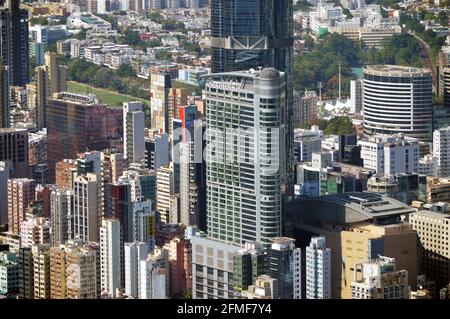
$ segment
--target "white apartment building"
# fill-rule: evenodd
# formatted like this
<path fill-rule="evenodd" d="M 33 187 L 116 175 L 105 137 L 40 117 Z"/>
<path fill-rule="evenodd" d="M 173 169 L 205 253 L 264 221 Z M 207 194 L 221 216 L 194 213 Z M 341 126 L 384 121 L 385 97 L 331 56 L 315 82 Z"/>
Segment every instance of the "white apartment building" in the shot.
<path fill-rule="evenodd" d="M 156 218 L 155 213 L 152 209 L 152 200 L 143 200 L 142 198 L 138 198 L 137 201 L 132 202 L 132 237 L 133 241 L 146 243 L 149 251 L 153 250 L 155 246 L 155 220 Z"/>
<path fill-rule="evenodd" d="M 323 133 L 318 126 L 312 126 L 310 130 L 298 129 L 294 129 L 294 154 L 298 162 L 307 162 L 312 160 L 312 152 L 321 152 L 321 145 L 323 137 Z"/>
<path fill-rule="evenodd" d="M 50 223 L 47 218 L 39 217 L 34 217 L 28 214 L 28 218 L 21 223 L 20 231 L 21 241 L 21 247 L 30 247 L 33 245 L 37 245 L 50 244 Z"/>
<path fill-rule="evenodd" d="M 398 173 L 414 173 L 418 172 L 419 166 L 419 144 L 416 139 L 404 137 L 403 135 L 390 136 L 384 135 L 375 135 L 366 140 L 361 140 L 357 142 L 361 147 L 361 157 L 363 160 L 363 164 L 365 168 L 375 169 L 377 174 L 383 174 L 386 176 L 392 175 Z"/>
<path fill-rule="evenodd" d="M 354 278 L 351 283 L 352 295 L 352 299 L 409 299 L 408 270 L 396 270 L 395 259 L 381 256 L 378 259 L 365 262 L 361 264 L 354 265 Z"/>
<path fill-rule="evenodd" d="M 430 176 L 438 176 L 438 158 L 430 154 L 429 154 L 419 159 L 419 168 L 418 173 L 423 175 Z"/>
<path fill-rule="evenodd" d="M 191 237 L 192 251 L 192 293 L 193 299 L 231 299 L 234 297 L 233 264 L 233 255 L 239 252 L 242 247 L 228 244 L 204 237 L 198 236 Z"/>
<path fill-rule="evenodd" d="M 121 246 L 120 224 L 119 220 L 111 219 L 102 220 L 102 224 L 100 228 L 100 247 L 101 269 L 101 285 L 102 293 L 105 293 L 115 299 L 117 290 L 121 288 Z"/>
<path fill-rule="evenodd" d="M 169 269 L 163 265 L 165 263 L 156 255 L 149 255 L 147 259 L 141 260 L 139 262 L 139 299 L 167 299 L 167 288 L 168 282 L 167 278 Z"/>
<path fill-rule="evenodd" d="M 448 127 L 436 130 L 433 133 L 433 154 L 437 159 L 438 173 L 438 177 L 450 177 L 450 126 Z"/>
<path fill-rule="evenodd" d="M 326 247 L 325 237 L 315 237 L 311 239 L 310 245 L 306 249 L 306 299 L 331 299 L 331 250 Z"/>
<path fill-rule="evenodd" d="M 73 217 L 69 219 L 69 229 L 73 229 L 73 238 L 68 239 L 79 239 L 85 242 L 98 242 L 98 198 L 102 195 L 98 191 L 98 183 L 102 183 L 101 182 L 96 174 L 88 173 L 89 174 L 76 176 L 73 182 L 74 199 L 73 204 L 74 204 Z"/>
<path fill-rule="evenodd" d="M 169 214 L 171 207 L 171 196 L 174 191 L 173 168 L 166 166 L 162 166 L 157 170 L 157 174 L 156 197 L 157 203 L 156 208 L 160 215 L 161 222 L 165 223 L 169 223 Z"/>
<path fill-rule="evenodd" d="M 145 115 L 143 111 L 143 107 L 142 102 L 134 101 L 136 102 L 127 102 L 123 103 L 123 110 L 124 144 L 124 158 L 131 162 L 138 162 L 144 159 L 145 139 L 144 135 L 145 125 Z"/>
<path fill-rule="evenodd" d="M 141 260 L 147 259 L 149 251 L 146 243 L 142 242 L 135 242 L 131 243 L 125 243 L 124 248 L 125 288 L 125 294 L 130 297 L 135 299 L 139 298 L 139 265 Z"/>

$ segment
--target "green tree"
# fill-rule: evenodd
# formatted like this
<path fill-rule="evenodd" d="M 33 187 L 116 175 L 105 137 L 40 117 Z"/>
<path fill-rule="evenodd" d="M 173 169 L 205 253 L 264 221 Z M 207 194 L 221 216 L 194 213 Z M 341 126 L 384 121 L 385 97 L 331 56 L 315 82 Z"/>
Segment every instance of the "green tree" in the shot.
<path fill-rule="evenodd" d="M 139 37 L 139 33 L 128 28 L 118 40 L 119 43 L 122 44 L 126 44 L 132 46 L 137 46 L 142 43 Z"/>
<path fill-rule="evenodd" d="M 131 77 L 135 75 L 134 71 L 131 65 L 127 64 L 123 64 L 119 66 L 119 67 L 116 71 L 117 76 L 122 77 Z"/>
<path fill-rule="evenodd" d="M 439 20 L 441 25 L 445 27 L 448 26 L 449 20 L 449 18 L 448 13 L 447 13 L 444 11 L 440 11 L 437 17 Z"/>
<path fill-rule="evenodd" d="M 192 299 L 192 291 L 190 290 L 186 290 L 183 294 L 182 299 Z"/>
<path fill-rule="evenodd" d="M 34 17 L 30 19 L 30 24 L 33 25 L 48 25 L 49 23 L 48 24 L 48 19 L 44 17 Z"/>
<path fill-rule="evenodd" d="M 168 60 L 172 60 L 172 54 L 170 52 L 163 50 L 159 51 L 158 51 L 155 56 L 156 59 L 162 61 Z"/>
<path fill-rule="evenodd" d="M 55 43 L 51 43 L 53 44 L 48 44 L 45 49 L 45 50 L 51 52 L 55 52 L 56 54 L 57 50 L 57 44 Z"/>
<path fill-rule="evenodd" d="M 95 15 L 104 20 L 110 23 L 111 23 L 111 28 L 114 30 L 118 28 L 118 19 L 113 15 L 106 15 L 95 13 L 94 13 Z"/>
<path fill-rule="evenodd" d="M 324 130 L 324 134 L 328 135 L 333 134 L 340 135 L 344 135 L 353 134 L 354 130 L 352 122 L 350 118 L 346 117 L 333 117 L 329 122 L 327 126 Z"/>
<path fill-rule="evenodd" d="M 73 36 L 73 38 L 80 40 L 85 40 L 86 38 L 86 33 L 87 33 L 86 29 L 82 28 L 78 33 Z"/>
<path fill-rule="evenodd" d="M 163 46 L 162 45 L 162 43 L 160 39 L 153 39 L 151 40 L 146 42 L 146 44 L 147 46 L 152 48 L 157 47 Z"/>
<path fill-rule="evenodd" d="M 306 0 L 299 0 L 294 4 L 293 9 L 295 11 L 300 11 L 307 12 L 311 10 L 312 9 L 312 5 Z"/>
<path fill-rule="evenodd" d="M 164 30 L 171 31 L 185 31 L 185 27 L 184 23 L 178 21 L 174 19 L 168 19 L 162 22 L 162 27 Z"/>
<path fill-rule="evenodd" d="M 160 12 L 156 11 L 150 11 L 152 12 L 148 12 L 147 17 L 151 20 L 159 24 L 161 24 L 165 19 L 161 14 Z"/>
<path fill-rule="evenodd" d="M 353 16 L 348 8 L 343 9 L 343 14 L 345 14 L 348 19 L 352 19 L 353 17 Z"/>

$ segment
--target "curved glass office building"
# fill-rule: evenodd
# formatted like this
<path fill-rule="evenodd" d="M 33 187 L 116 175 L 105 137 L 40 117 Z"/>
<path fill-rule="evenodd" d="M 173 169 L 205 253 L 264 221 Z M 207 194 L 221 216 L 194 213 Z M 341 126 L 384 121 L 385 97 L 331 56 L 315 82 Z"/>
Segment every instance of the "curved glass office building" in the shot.
<path fill-rule="evenodd" d="M 406 136 L 417 138 L 421 141 L 429 143 L 432 139 L 432 81 L 431 72 L 426 69 L 409 67 L 386 65 L 374 65 L 364 67 L 363 116 L 363 127 L 365 135 L 384 134 L 395 134 L 402 133 Z"/>

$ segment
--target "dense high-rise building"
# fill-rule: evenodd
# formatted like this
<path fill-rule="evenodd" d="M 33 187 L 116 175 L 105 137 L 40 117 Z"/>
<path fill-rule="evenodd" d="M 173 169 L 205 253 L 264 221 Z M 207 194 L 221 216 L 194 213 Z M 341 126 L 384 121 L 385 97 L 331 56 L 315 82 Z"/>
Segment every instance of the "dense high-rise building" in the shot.
<path fill-rule="evenodd" d="M 130 242 L 132 239 L 132 216 L 131 185 L 128 183 L 118 181 L 107 185 L 108 190 L 107 207 L 105 216 L 108 217 L 114 218 L 120 221 L 121 235 L 123 242 Z"/>
<path fill-rule="evenodd" d="M 351 80 L 350 83 L 350 109 L 352 113 L 357 114 L 361 113 L 362 109 L 363 101 L 363 80 L 361 79 L 357 79 L 355 80 Z"/>
<path fill-rule="evenodd" d="M 272 67 L 284 73 L 286 85 L 285 90 L 285 108 L 282 114 L 285 130 L 284 135 L 286 147 L 283 151 L 286 155 L 287 189 L 288 193 L 293 192 L 293 131 L 292 120 L 293 116 L 292 103 L 293 96 L 292 65 L 293 39 L 293 2 L 289 0 L 250 0 L 246 1 L 236 0 L 225 1 L 221 0 L 211 0 L 211 37 L 212 59 L 212 72 L 216 73 L 247 70 L 251 68 L 266 67 Z"/>
<path fill-rule="evenodd" d="M 0 59 L 0 128 L 6 128 L 10 127 L 10 116 L 9 85 L 9 70 L 8 66 L 4 65 L 2 57 Z"/>
<path fill-rule="evenodd" d="M 388 176 L 400 173 L 417 173 L 419 168 L 419 143 L 417 139 L 413 138 L 409 138 L 400 134 L 398 135 L 377 135 L 371 136 L 367 139 L 358 140 L 357 144 L 361 147 L 361 154 L 360 156 L 363 162 L 363 166 L 367 168 L 376 170 L 376 173 L 382 176 Z"/>
<path fill-rule="evenodd" d="M 145 116 L 143 110 L 143 106 L 141 102 L 127 102 L 123 104 L 123 119 L 124 139 L 123 143 L 124 147 L 124 158 L 130 162 L 138 162 L 144 159 L 144 142 L 145 144 L 144 130 L 145 126 L 144 125 Z"/>
<path fill-rule="evenodd" d="M 443 99 L 444 108 L 447 110 L 450 110 L 450 52 L 448 49 L 447 52 L 441 52 L 438 58 L 439 80 L 439 84 L 438 93 Z"/>
<path fill-rule="evenodd" d="M 450 125 L 449 127 L 438 129 L 433 132 L 433 155 L 437 160 L 437 165 L 438 175 L 435 177 L 450 177 Z"/>
<path fill-rule="evenodd" d="M 132 203 L 132 209 L 130 221 L 131 225 L 131 233 L 128 242 L 135 241 L 142 242 L 147 244 L 149 252 L 153 250 L 155 246 L 155 228 L 156 218 L 155 213 L 153 210 L 153 205 L 152 201 L 148 199 L 139 198 Z"/>
<path fill-rule="evenodd" d="M 300 248 L 295 248 L 295 240 L 290 238 L 279 237 L 272 239 L 272 244 L 268 251 L 268 267 L 267 274 L 278 281 L 278 295 L 276 299 L 301 299 L 301 287 L 300 278 L 301 264 L 300 257 L 301 253 Z"/>
<path fill-rule="evenodd" d="M 169 135 L 166 133 L 154 136 L 152 138 L 145 141 L 145 166 L 150 170 L 155 171 L 162 166 L 169 164 Z"/>
<path fill-rule="evenodd" d="M 247 71 L 217 74 L 209 76 L 206 82 L 206 126 L 208 130 L 206 155 L 207 165 L 207 222 L 208 236 L 214 239 L 222 240 L 242 246 L 247 241 L 257 241 L 269 246 L 270 238 L 281 236 L 281 218 L 283 203 L 283 194 L 288 179 L 286 164 L 288 160 L 286 153 L 288 146 L 285 139 L 287 132 L 285 119 L 282 115 L 285 101 L 285 75 L 273 68 L 266 68 L 260 71 Z"/>
<path fill-rule="evenodd" d="M 168 122 L 169 120 L 169 130 L 168 132 L 170 136 L 172 133 L 172 119 L 178 119 L 179 115 L 178 108 L 181 106 L 187 105 L 187 93 L 185 88 L 172 88 L 169 90 L 168 97 L 168 107 L 169 117 Z"/>
<path fill-rule="evenodd" d="M 119 178 L 119 182 L 128 183 L 131 185 L 131 200 L 136 201 L 141 198 L 145 200 L 150 199 L 154 203 L 156 203 L 156 173 L 151 171 L 147 169 L 142 165 L 130 165 L 128 169 L 124 171 L 122 176 Z"/>
<path fill-rule="evenodd" d="M 73 159 L 64 159 L 57 162 L 55 166 L 55 185 L 62 189 L 72 189 L 73 183 L 73 179 L 76 174 L 77 168 L 77 161 Z"/>
<path fill-rule="evenodd" d="M 100 239 L 101 261 L 101 282 L 102 292 L 113 298 L 117 297 L 117 290 L 122 287 L 121 277 L 122 267 L 122 256 L 121 258 L 122 251 L 121 247 L 122 243 L 121 238 L 120 222 L 116 219 L 104 219 L 100 228 Z"/>
<path fill-rule="evenodd" d="M 0 8 L 0 21 L 2 28 L 0 35 L 1 50 L 0 54 L 3 60 L 3 64 L 9 66 L 10 80 L 10 85 L 24 86 L 29 80 L 29 44 L 28 11 L 20 8 L 20 0 L 8 0 L 1 3 L 3 4 Z M 4 5 L 6 1 L 6 6 Z"/>
<path fill-rule="evenodd" d="M 235 297 L 234 288 L 234 280 L 233 257 L 240 249 L 240 247 L 215 240 L 209 239 L 204 236 L 192 236 L 191 240 L 192 248 L 192 293 L 193 299 L 231 299 Z"/>
<path fill-rule="evenodd" d="M 120 153 L 115 149 L 106 149 L 101 152 L 101 175 L 102 181 L 101 198 L 102 206 L 101 210 L 102 216 L 106 216 L 109 212 L 108 211 L 108 207 L 109 189 L 108 184 L 115 182 L 117 182 L 119 178 L 122 174 L 125 167 L 125 161 L 122 153 Z"/>
<path fill-rule="evenodd" d="M 163 249 L 166 249 L 168 252 L 169 274 L 169 286 L 170 296 L 175 297 L 179 297 L 188 290 L 189 275 L 191 270 L 190 257 L 190 251 L 188 242 L 183 239 L 179 237 L 176 237 L 164 245 Z"/>
<path fill-rule="evenodd" d="M 296 127 L 303 126 L 318 118 L 318 100 L 319 100 L 315 91 L 311 91 L 299 92 L 295 91 L 293 95 L 293 126 Z"/>
<path fill-rule="evenodd" d="M 173 162 L 178 163 L 179 171 L 179 177 L 180 211 L 180 223 L 186 225 L 197 225 L 201 230 L 206 230 L 206 163 L 203 157 L 203 152 L 205 145 L 203 137 L 206 128 L 202 121 L 197 119 L 197 106 L 180 106 L 178 110 L 181 127 L 180 139 L 173 147 Z"/>
<path fill-rule="evenodd" d="M 395 134 L 402 133 L 406 136 L 417 138 L 421 141 L 426 142 L 430 142 L 432 138 L 432 81 L 431 72 L 426 69 L 387 65 L 364 66 L 363 99 L 363 124 L 364 134 L 368 135 L 381 134 Z"/>
<path fill-rule="evenodd" d="M 32 254 L 33 260 L 33 276 L 34 280 L 33 284 L 34 290 L 34 299 L 50 299 L 50 258 L 49 245 L 36 245 L 31 247 Z"/>
<path fill-rule="evenodd" d="M 17 259 L 18 281 L 18 288 L 19 293 L 18 295 L 20 299 L 34 299 L 34 274 L 33 257 L 31 247 L 20 247 L 17 255 Z"/>
<path fill-rule="evenodd" d="M 11 178 L 24 178 L 28 177 L 28 133 L 26 129 L 0 128 L 0 161 L 8 161 L 12 163 Z"/>
<path fill-rule="evenodd" d="M 163 166 L 157 170 L 156 187 L 156 209 L 159 214 L 160 221 L 164 223 L 169 223 L 169 214 L 171 207 L 171 200 L 170 198 L 174 193 L 173 167 Z"/>
<path fill-rule="evenodd" d="M 101 278 L 100 271 L 101 267 L 100 250 L 99 245 L 95 244 L 83 244 L 79 242 L 73 242 L 69 241 L 67 244 L 50 248 L 50 295 L 52 299 L 95 299 L 100 298 L 101 292 Z"/>
<path fill-rule="evenodd" d="M 57 162 L 66 159 L 77 158 L 78 152 L 85 152 L 87 149 L 100 151 L 109 147 L 112 140 L 116 139 L 119 140 L 122 136 L 123 111 L 119 108 L 111 108 L 97 103 L 94 96 L 87 96 L 68 93 L 58 93 L 47 100 L 47 110 L 46 114 L 48 143 L 52 146 L 48 151 L 49 178 L 50 182 L 55 181 L 55 166 Z"/>
<path fill-rule="evenodd" d="M 99 178 L 96 174 L 90 173 L 84 175 L 79 175 L 75 177 L 73 191 L 74 191 L 73 210 L 73 218 L 69 219 L 74 225 L 69 225 L 69 229 L 73 229 L 73 233 L 71 239 L 79 239 L 85 242 L 98 242 L 98 198 L 101 194 L 98 194 L 98 184 L 100 183 Z"/>
<path fill-rule="evenodd" d="M 0 296 L 5 297 L 10 297 L 17 298 L 18 294 L 18 275 L 17 254 L 13 252 L 8 252 L 2 251 L 0 254 Z"/>
<path fill-rule="evenodd" d="M 147 258 L 139 261 L 139 299 L 166 299 L 168 295 L 169 284 L 168 279 L 169 271 L 167 254 L 163 251 L 156 251 L 151 254 L 149 254 Z"/>
<path fill-rule="evenodd" d="M 233 268 L 234 290 L 237 294 L 244 291 L 250 286 L 255 284 L 258 277 L 267 271 L 268 261 L 268 256 L 260 243 L 254 242 L 246 242 L 245 247 L 233 255 Z"/>
<path fill-rule="evenodd" d="M 324 237 L 316 237 L 311 239 L 310 245 L 306 249 L 306 299 L 331 299 L 331 249 L 326 248 L 325 239 Z"/>
<path fill-rule="evenodd" d="M 147 243 L 141 242 L 134 242 L 130 243 L 125 243 L 124 247 L 125 263 L 125 293 L 130 297 L 136 299 L 139 297 L 139 269 L 140 261 L 147 259 L 149 251 Z"/>
<path fill-rule="evenodd" d="M 21 243 L 21 247 L 31 247 L 34 245 L 39 245 L 50 244 L 50 226 L 49 219 L 41 217 L 35 217 L 31 214 L 27 214 L 27 218 L 21 223 L 20 228 Z"/>
<path fill-rule="evenodd" d="M 408 272 L 407 270 L 396 270 L 395 259 L 382 256 L 377 257 L 379 258 L 354 265 L 354 277 L 351 283 L 352 295 L 352 299 L 409 299 Z"/>
<path fill-rule="evenodd" d="M 154 69 L 150 76 L 150 96 L 151 118 L 151 129 L 160 132 L 164 133 L 169 131 L 169 91 L 171 87 L 171 77 L 169 73 L 162 69 Z"/>
<path fill-rule="evenodd" d="M 8 208 L 8 228 L 11 233 L 18 235 L 20 234 L 20 225 L 25 219 L 29 204 L 34 200 L 35 192 L 35 185 L 34 180 L 23 178 L 19 179 L 8 179 L 8 190 L 7 194 L 3 194 L 3 196 L 7 196 Z"/>
<path fill-rule="evenodd" d="M 54 93 L 65 92 L 67 89 L 66 79 L 67 67 L 63 65 L 58 65 L 56 60 L 57 54 L 53 52 L 46 52 L 44 56 L 47 75 L 49 85 L 49 89 L 46 96 L 53 96 Z"/>
<path fill-rule="evenodd" d="M 288 0 L 277 1 L 269 0 L 255 0 L 245 1 L 233 0 L 229 1 L 217 0 L 211 0 L 211 20 L 212 72 L 217 73 L 244 70 L 251 68 L 264 67 L 274 67 L 279 70 L 290 74 L 291 68 L 291 59 L 293 43 L 293 30 L 292 1 Z"/>
<path fill-rule="evenodd" d="M 51 242 L 52 246 L 57 246 L 65 244 L 68 239 L 72 237 L 73 229 L 69 229 L 69 225 L 73 225 L 73 221 L 69 223 L 69 218 L 73 218 L 73 197 L 74 193 L 73 190 L 68 190 L 56 187 L 51 191 L 51 206 L 50 210 L 51 214 Z"/>
<path fill-rule="evenodd" d="M 57 65 L 56 57 L 56 53 L 52 52 L 46 52 L 44 56 L 45 58 L 45 65 L 36 67 L 35 72 L 34 88 L 30 90 L 31 100 L 34 106 L 35 118 L 37 129 L 40 130 L 46 126 L 46 109 L 47 99 L 52 97 L 54 93 L 63 92 L 67 91 L 66 79 L 67 67 L 62 65 Z"/>
<path fill-rule="evenodd" d="M 450 215 L 446 212 L 420 210 L 420 211 L 410 214 L 410 222 L 414 230 L 416 230 L 420 241 L 421 253 L 421 272 L 426 274 L 428 278 L 433 279 L 436 283 L 437 288 L 440 289 L 450 282 L 450 243 L 448 239 L 448 234 L 450 230 Z"/>
<path fill-rule="evenodd" d="M 10 177 L 10 162 L 6 162 L 0 161 L 0 194 L 7 194 L 8 188 L 8 181 Z M 8 202 L 7 200 L 4 200 L 0 201 L 0 225 L 3 225 L 7 224 L 8 220 Z"/>

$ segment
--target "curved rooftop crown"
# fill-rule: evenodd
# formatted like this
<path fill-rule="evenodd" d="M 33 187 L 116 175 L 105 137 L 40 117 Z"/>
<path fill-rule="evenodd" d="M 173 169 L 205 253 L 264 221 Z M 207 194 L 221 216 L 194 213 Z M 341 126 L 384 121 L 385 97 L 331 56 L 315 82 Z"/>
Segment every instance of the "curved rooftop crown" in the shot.
<path fill-rule="evenodd" d="M 364 73 L 374 75 L 392 76 L 399 77 L 422 76 L 431 76 L 431 72 L 427 69 L 414 67 L 394 65 L 368 65 L 363 68 Z"/>
<path fill-rule="evenodd" d="M 280 77 L 280 73 L 277 69 L 270 67 L 262 69 L 260 73 L 259 72 L 259 77 L 261 78 L 270 79 L 274 79 Z"/>

